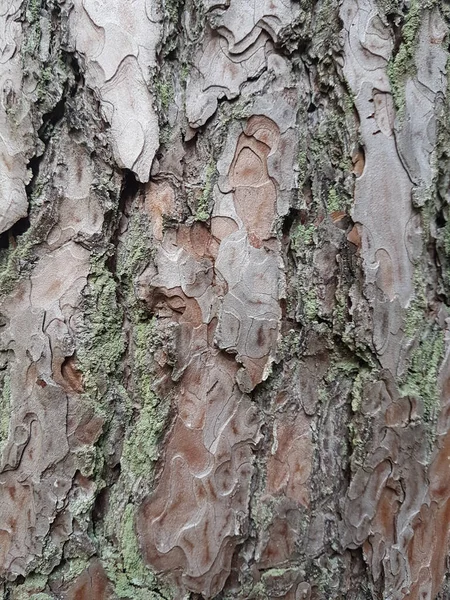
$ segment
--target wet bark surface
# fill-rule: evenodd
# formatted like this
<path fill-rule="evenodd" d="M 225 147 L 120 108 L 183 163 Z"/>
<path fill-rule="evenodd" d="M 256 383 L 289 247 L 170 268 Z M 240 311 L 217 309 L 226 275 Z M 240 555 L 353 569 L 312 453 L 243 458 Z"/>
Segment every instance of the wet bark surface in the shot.
<path fill-rule="evenodd" d="M 4 600 L 198 599 L 420 600 L 449 598 L 448 565 L 450 506 L 450 364 L 448 359 L 450 294 L 449 158 L 450 136 L 448 77 L 450 7 L 436 0 L 227 0 L 133 0 L 4 0 L 0 8 L 0 585 Z"/>

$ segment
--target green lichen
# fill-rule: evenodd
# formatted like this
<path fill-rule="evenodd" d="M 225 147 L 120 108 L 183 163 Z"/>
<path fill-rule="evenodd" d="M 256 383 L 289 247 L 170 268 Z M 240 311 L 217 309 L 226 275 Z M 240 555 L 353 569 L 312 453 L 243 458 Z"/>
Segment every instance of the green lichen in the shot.
<path fill-rule="evenodd" d="M 447 76 L 445 97 L 441 110 L 437 112 L 438 134 L 437 146 L 435 154 L 435 178 L 436 190 L 434 207 L 436 211 L 441 210 L 441 213 L 445 219 L 445 224 L 437 230 L 438 235 L 436 246 L 438 252 L 439 260 L 441 266 L 440 273 L 442 280 L 442 285 L 446 298 L 446 304 L 450 307 L 450 223 L 447 196 L 448 184 L 448 163 L 450 155 L 450 57 L 446 65 L 446 70 Z M 450 23 L 450 13 L 447 17 Z"/>
<path fill-rule="evenodd" d="M 209 219 L 209 205 L 211 198 L 214 182 L 214 177 L 216 172 L 216 168 L 214 160 L 213 161 L 212 157 L 206 168 L 205 172 L 204 183 L 204 187 L 200 197 L 197 204 L 197 209 L 195 213 L 194 218 L 199 221 L 205 221 Z"/>
<path fill-rule="evenodd" d="M 348 423 L 349 438 L 353 451 L 352 460 L 354 464 L 362 465 L 364 461 L 355 461 L 356 456 L 363 451 L 364 447 L 364 443 L 360 435 L 360 430 L 358 426 L 353 422 Z"/>
<path fill-rule="evenodd" d="M 377 4 L 379 7 L 380 11 L 383 16 L 390 15 L 400 14 L 402 7 L 403 0 L 377 0 Z"/>
<path fill-rule="evenodd" d="M 424 316 L 426 316 L 428 305 L 426 295 L 426 286 L 423 271 L 420 265 L 417 265 L 414 271 L 414 285 L 415 295 L 410 304 L 406 310 L 405 320 L 403 329 L 406 336 L 411 340 L 415 337 L 417 333 L 421 328 L 424 322 Z"/>
<path fill-rule="evenodd" d="M 154 384 L 154 352 L 160 342 L 155 318 L 150 318 L 144 305 L 136 296 L 136 281 L 151 259 L 151 224 L 146 216 L 136 211 L 129 216 L 127 231 L 118 247 L 116 270 L 121 289 L 121 301 L 129 322 L 130 339 L 125 361 L 132 365 L 130 382 L 125 399 L 125 439 L 121 459 L 121 476 L 114 489 L 111 505 L 115 507 L 108 519 L 116 519 L 120 513 L 120 528 L 112 524 L 108 525 L 117 534 L 118 548 L 114 548 L 105 541 L 101 557 L 118 598 L 142 600 L 160 600 L 173 597 L 170 592 L 166 593 L 151 570 L 145 566 L 139 548 L 134 525 L 135 507 L 131 489 L 147 489 L 151 483 L 161 435 L 167 421 L 168 403 L 164 403 L 158 398 Z M 128 500 L 124 507 L 124 495 Z"/>
<path fill-rule="evenodd" d="M 124 335 L 122 330 L 123 322 L 123 310 L 117 300 L 117 285 L 112 274 L 106 266 L 106 257 L 93 257 L 91 264 L 91 268 L 85 293 L 84 320 L 77 351 L 77 366 L 83 374 L 83 379 L 86 397 L 98 407 L 105 409 L 104 396 L 111 388 L 119 367 L 120 360 L 125 350 Z"/>
<path fill-rule="evenodd" d="M 354 473 L 364 466 L 367 460 L 368 448 L 370 448 L 371 440 L 373 437 L 373 419 L 369 416 L 360 412 L 357 412 L 347 426 L 348 430 L 348 439 L 350 443 L 351 449 L 350 463 L 352 472 Z"/>
<path fill-rule="evenodd" d="M 142 555 L 140 551 L 134 525 L 134 520 L 135 508 L 133 504 L 128 504 L 124 512 L 120 537 L 121 551 L 122 551 L 124 571 L 128 574 L 130 583 L 135 586 L 151 588 L 155 586 L 156 580 L 154 575 L 144 564 L 142 560 Z"/>
<path fill-rule="evenodd" d="M 438 374 L 444 352 L 444 333 L 438 325 L 429 323 L 429 310 L 426 293 L 426 285 L 424 273 L 424 268 L 417 265 L 414 274 L 414 282 L 415 296 L 407 309 L 404 327 L 404 332 L 413 348 L 406 373 L 402 380 L 402 394 L 411 394 L 422 400 L 425 420 L 434 423 L 440 403 L 438 384 Z"/>
<path fill-rule="evenodd" d="M 240 98 L 232 102 L 222 103 L 219 107 L 219 119 L 220 126 L 227 134 L 228 132 L 229 124 L 247 119 L 252 113 L 251 109 L 252 103 L 252 98 Z"/>
<path fill-rule="evenodd" d="M 303 249 L 304 246 L 312 245 L 314 234 L 317 228 L 313 225 L 304 225 L 299 223 L 291 234 L 290 239 L 291 246 L 294 252 L 298 252 Z"/>
<path fill-rule="evenodd" d="M 154 84 L 154 89 L 156 97 L 160 104 L 161 108 L 166 112 L 170 106 L 173 102 L 174 98 L 174 92 L 172 84 L 167 81 L 157 79 Z"/>
<path fill-rule="evenodd" d="M 444 251 L 446 256 L 450 257 L 450 224 L 448 220 L 444 229 L 443 238 L 443 243 Z"/>
<path fill-rule="evenodd" d="M 20 52 L 23 72 L 29 81 L 34 81 L 34 91 L 32 95 L 33 105 L 31 115 L 36 131 L 39 129 L 39 137 L 45 142 L 52 134 L 55 126 L 52 120 L 46 120 L 43 124 L 42 119 L 43 113 L 51 113 L 67 89 L 67 83 L 74 84 L 74 75 L 73 70 L 67 66 L 67 54 L 61 51 L 61 32 L 53 24 L 59 19 L 61 10 L 59 4 L 55 2 L 42 2 L 42 0 L 29 0 L 24 12 L 23 25 L 23 41 L 20 47 Z M 16 119 L 20 119 L 20 107 L 16 106 Z M 43 35 L 43 31 L 52 32 L 52 36 Z"/>
<path fill-rule="evenodd" d="M 271 496 L 262 496 L 261 494 L 257 494 L 252 497 L 252 522 L 261 530 L 268 529 L 273 522 L 274 515 L 276 504 L 275 498 Z"/>
<path fill-rule="evenodd" d="M 271 577 L 280 577 L 284 575 L 292 573 L 297 572 L 297 568 L 271 568 L 267 570 L 261 575 L 263 580 L 267 579 Z"/>
<path fill-rule="evenodd" d="M 34 573 L 30 573 L 26 578 L 24 582 L 15 589 L 14 596 L 14 600 L 30 600 L 31 598 L 35 600 L 47 600 L 51 597 L 43 592 L 47 585 L 48 576 Z"/>
<path fill-rule="evenodd" d="M 347 91 L 342 90 L 340 95 L 334 99 L 336 107 L 333 111 L 320 109 L 320 118 L 316 127 L 309 132 L 308 149 L 308 156 L 309 168 L 312 175 L 312 185 L 313 199 L 317 209 L 323 205 L 324 186 L 333 187 L 338 190 L 342 205 L 350 205 L 353 201 L 351 188 L 345 183 L 344 174 L 352 172 L 351 152 L 357 141 L 357 132 L 354 115 L 354 110 L 349 108 L 353 104 Z M 327 182 L 328 177 L 324 177 L 322 173 L 330 173 L 330 180 Z"/>
<path fill-rule="evenodd" d="M 351 468 L 356 469 L 364 464 L 367 451 L 367 444 L 370 434 L 370 423 L 369 418 L 361 413 L 362 404 L 365 384 L 369 381 L 374 381 L 378 379 L 378 371 L 374 366 L 364 365 L 359 358 L 349 353 L 349 351 L 336 345 L 331 355 L 330 365 L 319 389 L 319 396 L 321 404 L 326 407 L 330 407 L 330 400 L 338 395 L 346 398 L 351 408 L 350 419 L 347 424 L 348 439 L 351 449 Z M 348 455 L 347 441 L 344 441 L 342 447 L 342 453 Z"/>
<path fill-rule="evenodd" d="M 24 42 L 21 48 L 21 52 L 24 69 L 28 69 L 27 59 L 35 54 L 38 50 L 41 37 L 41 32 L 40 17 L 42 4 L 42 0 L 29 0 L 25 12 L 25 21 L 28 25 L 27 34 Z"/>
<path fill-rule="evenodd" d="M 335 212 L 341 209 L 341 203 L 335 188 L 332 187 L 329 191 L 328 195 L 327 208 L 329 213 Z"/>
<path fill-rule="evenodd" d="M 54 77 L 53 69 L 48 66 L 41 70 L 41 75 L 37 85 L 37 94 L 38 100 L 42 102 L 46 99 L 49 91 L 49 85 Z"/>
<path fill-rule="evenodd" d="M 51 586 L 53 582 L 57 582 L 58 585 L 64 586 L 76 580 L 89 566 L 89 558 L 70 557 L 72 558 L 67 558 L 61 561 L 59 565 L 53 569 L 51 573 L 47 576 L 48 582 Z M 45 587 L 43 584 L 42 589 Z M 26 596 L 27 599 L 30 596 Z M 28 581 L 29 576 L 27 576 Z"/>
<path fill-rule="evenodd" d="M 187 81 L 190 71 L 190 66 L 188 63 L 184 62 L 181 66 L 180 73 L 181 81 L 185 83 Z"/>
<path fill-rule="evenodd" d="M 343 562 L 343 558 L 339 556 L 328 557 L 327 555 L 321 563 L 317 562 L 314 565 L 312 575 L 320 598 L 334 598 L 338 597 L 341 578 L 345 568 Z"/>
<path fill-rule="evenodd" d="M 288 592 L 295 584 L 295 579 L 299 577 L 299 571 L 298 567 L 287 567 L 283 568 L 274 568 L 268 569 L 262 572 L 260 581 L 252 587 L 251 591 L 246 596 L 250 600 L 268 600 L 274 597 L 274 592 L 279 598 L 281 590 Z M 283 578 L 287 579 L 283 583 Z"/>
<path fill-rule="evenodd" d="M 180 6 L 182 6 L 181 0 L 164 0 L 164 7 L 165 11 L 169 18 L 172 23 L 176 24 L 178 20 Z"/>
<path fill-rule="evenodd" d="M 402 30 L 402 42 L 397 53 L 389 62 L 387 72 L 390 80 L 391 88 L 395 104 L 400 118 L 404 117 L 405 105 L 405 86 L 407 79 L 414 76 L 416 72 L 416 68 L 414 60 L 415 53 L 418 41 L 418 35 L 424 11 L 432 8 L 436 4 L 435 0 L 411 0 L 410 6 L 405 18 L 405 20 Z"/>
<path fill-rule="evenodd" d="M 440 230 L 437 245 L 441 265 L 441 274 L 447 298 L 447 304 L 450 304 L 450 221 L 447 216 L 447 220 L 444 226 Z M 444 155 L 444 160 L 448 160 L 447 159 Z"/>
<path fill-rule="evenodd" d="M 339 23 L 338 6 L 334 0 L 325 0 L 318 4 L 314 15 L 313 24 L 314 29 L 311 42 L 312 46 L 311 52 L 323 62 L 321 71 L 323 76 L 327 73 L 331 54 L 338 43 L 338 38 L 340 31 Z"/>
<path fill-rule="evenodd" d="M 291 329 L 282 336 L 280 338 L 278 343 L 277 354 L 277 362 L 283 360 L 291 358 L 298 353 L 300 346 L 301 332 L 297 330 Z"/>
<path fill-rule="evenodd" d="M 298 180 L 299 193 L 301 193 L 300 188 L 304 183 L 307 177 L 308 171 L 308 157 L 307 152 L 304 148 L 300 148 L 297 158 Z"/>
<path fill-rule="evenodd" d="M 0 453 L 8 437 L 10 418 L 11 394 L 11 383 L 9 374 L 7 373 L 3 378 L 1 394 L 0 399 Z"/>
<path fill-rule="evenodd" d="M 0 257 L 0 299 L 12 292 L 17 282 L 30 272 L 33 260 L 33 249 L 38 243 L 33 237 L 33 232 L 30 230 L 16 239 L 16 247 L 1 252 Z"/>
<path fill-rule="evenodd" d="M 147 322 L 137 322 L 133 328 L 133 377 L 135 402 L 140 404 L 139 413 L 127 436 L 123 452 L 123 460 L 124 468 L 130 471 L 135 478 L 141 477 L 149 481 L 152 475 L 154 463 L 158 457 L 160 439 L 167 421 L 169 404 L 161 401 L 154 390 L 154 377 L 152 369 L 151 349 L 156 340 L 157 335 L 154 320 Z"/>
<path fill-rule="evenodd" d="M 334 331 L 340 335 L 344 342 L 347 340 L 346 332 L 345 329 L 347 321 L 346 317 L 348 312 L 347 306 L 347 302 L 348 292 L 344 295 L 340 289 L 336 295 L 336 301 L 334 306 L 332 319 L 333 321 L 333 327 Z"/>
<path fill-rule="evenodd" d="M 72 581 L 77 578 L 85 571 L 88 566 L 88 561 L 85 559 L 76 557 L 68 560 L 64 565 L 64 581 Z"/>
<path fill-rule="evenodd" d="M 195 220 L 202 222 L 204 222 L 208 220 L 210 216 L 208 212 L 204 209 L 201 209 L 201 208 L 197 210 L 194 217 L 195 217 Z"/>
<path fill-rule="evenodd" d="M 144 477 L 148 482 L 151 478 L 154 463 L 158 457 L 158 451 L 161 435 L 167 422 L 169 403 L 161 401 L 154 390 L 154 377 L 152 368 L 153 358 L 153 349 L 158 342 L 158 337 L 155 318 L 147 322 L 143 321 L 136 322 L 133 327 L 133 345 L 132 354 L 134 395 L 135 403 L 140 405 L 139 414 L 127 437 L 124 447 L 123 455 L 124 467 L 133 473 L 134 477 Z"/>
<path fill-rule="evenodd" d="M 49 174 L 42 175 L 39 172 L 37 179 L 33 181 L 33 188 L 29 197 L 30 205 L 32 211 L 35 207 L 42 206 L 45 195 L 50 186 L 49 187 L 50 178 Z"/>
<path fill-rule="evenodd" d="M 42 0 L 29 0 L 27 4 L 25 15 L 26 21 L 29 23 L 34 23 L 39 19 L 40 15 Z"/>
<path fill-rule="evenodd" d="M 248 600 L 268 600 L 268 596 L 263 582 L 259 581 L 247 591 L 245 593 L 245 597 L 248 597 Z M 229 595 L 226 594 L 224 597 L 224 600 L 235 600 L 235 594 Z M 246 588 L 249 588 L 248 584 Z M 240 590 L 243 591 L 245 590 Z"/>
<path fill-rule="evenodd" d="M 357 374 L 353 382 L 352 392 L 351 399 L 351 403 L 352 409 L 354 413 L 358 412 L 361 408 L 363 391 L 365 385 L 370 378 L 370 372 L 366 369 L 361 369 Z"/>
<path fill-rule="evenodd" d="M 130 216 L 127 233 L 118 251 L 117 271 L 121 281 L 121 287 L 127 312 L 131 325 L 130 361 L 132 365 L 132 379 L 131 402 L 127 412 L 131 423 L 123 451 L 123 467 L 136 478 L 144 478 L 150 482 L 155 460 L 157 459 L 160 437 L 166 423 L 169 404 L 161 401 L 154 389 L 153 352 L 160 342 L 155 318 L 149 318 L 146 309 L 136 297 L 135 290 L 136 279 L 151 259 L 151 229 L 148 219 L 136 212 Z"/>
<path fill-rule="evenodd" d="M 343 377 L 347 379 L 353 379 L 359 371 L 359 367 L 358 363 L 350 358 L 346 361 L 339 353 L 336 356 L 332 358 L 330 366 L 325 376 L 325 381 L 328 383 L 332 383 L 336 381 L 339 377 Z"/>
<path fill-rule="evenodd" d="M 154 463 L 157 458 L 160 437 L 166 423 L 169 403 L 161 401 L 156 393 L 154 385 L 153 354 L 160 341 L 155 318 L 149 318 L 147 310 L 140 300 L 136 298 L 135 285 L 138 277 L 151 259 L 151 224 L 146 216 L 136 211 L 130 215 L 127 232 L 117 251 L 117 272 L 120 279 L 123 300 L 130 324 L 131 335 L 129 351 L 129 359 L 132 369 L 130 396 L 127 407 L 128 429 L 122 457 L 123 468 L 133 479 L 142 478 L 148 483 L 151 479 Z"/>
<path fill-rule="evenodd" d="M 425 421 L 433 423 L 437 416 L 440 405 L 440 395 L 438 381 L 438 375 L 444 353 L 444 333 L 437 325 L 427 327 L 420 337 L 419 342 L 412 355 L 405 380 L 402 390 L 403 395 L 412 395 L 417 397 L 422 400 L 423 404 L 424 416 Z"/>
<path fill-rule="evenodd" d="M 106 549 L 103 561 L 106 573 L 113 586 L 116 596 L 121 599 L 146 600 L 168 600 L 173 597 L 173 592 L 158 582 L 153 572 L 144 564 L 140 550 L 134 524 L 135 512 L 135 506 L 130 502 L 126 506 L 120 521 L 120 525 L 117 529 L 119 544 L 119 550 Z"/>
<path fill-rule="evenodd" d="M 302 264 L 303 277 L 297 277 L 294 284 L 297 291 L 297 310 L 303 322 L 310 322 L 315 321 L 319 313 L 320 305 L 313 277 L 314 270 L 312 266 L 313 249 L 313 245 L 316 241 L 315 236 L 317 229 L 313 224 L 306 225 L 302 223 L 299 223 L 291 229 L 290 241 L 291 249 L 295 257 L 295 261 Z"/>
<path fill-rule="evenodd" d="M 151 223 L 147 216 L 135 211 L 130 217 L 127 231 L 122 244 L 119 247 L 117 253 L 117 271 L 126 295 L 126 302 L 129 307 L 135 306 L 136 300 L 133 285 L 135 279 L 149 262 L 152 256 L 151 248 L 152 244 L 151 228 Z"/>
<path fill-rule="evenodd" d="M 303 295 L 302 300 L 304 313 L 309 321 L 313 321 L 317 317 L 319 310 L 319 304 L 316 291 L 314 288 L 311 288 Z"/>

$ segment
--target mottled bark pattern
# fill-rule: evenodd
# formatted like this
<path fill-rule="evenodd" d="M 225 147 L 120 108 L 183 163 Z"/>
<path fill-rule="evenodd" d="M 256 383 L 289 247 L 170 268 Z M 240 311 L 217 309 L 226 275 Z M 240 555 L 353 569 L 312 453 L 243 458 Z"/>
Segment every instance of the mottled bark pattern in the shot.
<path fill-rule="evenodd" d="M 450 101 L 447 97 L 450 9 L 438 0 L 187 0 L 5 0 L 0 9 L 0 587 L 4 600 L 305 599 L 443 600 L 449 597 L 450 449 L 450 369 L 449 354 L 450 259 L 449 190 Z"/>

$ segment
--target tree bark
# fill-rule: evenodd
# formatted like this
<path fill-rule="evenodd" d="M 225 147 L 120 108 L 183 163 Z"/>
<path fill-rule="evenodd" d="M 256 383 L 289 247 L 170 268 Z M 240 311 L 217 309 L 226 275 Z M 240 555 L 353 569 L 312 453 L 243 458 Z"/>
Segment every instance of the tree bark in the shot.
<path fill-rule="evenodd" d="M 0 585 L 4 600 L 208 599 L 413 600 L 450 598 L 448 559 L 450 523 L 450 363 L 448 355 L 450 290 L 448 34 L 450 7 L 440 0 L 48 0 L 0 0 Z"/>

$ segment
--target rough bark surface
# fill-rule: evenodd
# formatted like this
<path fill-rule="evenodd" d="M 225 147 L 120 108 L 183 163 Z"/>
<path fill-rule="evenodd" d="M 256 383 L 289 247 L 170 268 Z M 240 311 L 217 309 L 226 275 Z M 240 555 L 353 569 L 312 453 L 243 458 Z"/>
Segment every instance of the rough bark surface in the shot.
<path fill-rule="evenodd" d="M 0 592 L 5 600 L 215 599 L 353 600 L 450 599 L 449 556 L 450 512 L 450 106 L 448 79 L 450 5 L 435 0 L 0 0 Z"/>

